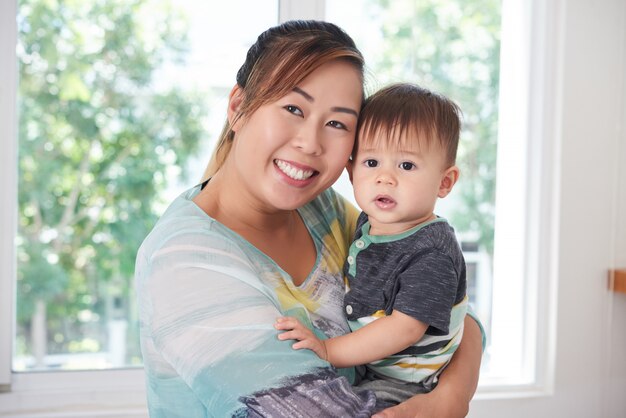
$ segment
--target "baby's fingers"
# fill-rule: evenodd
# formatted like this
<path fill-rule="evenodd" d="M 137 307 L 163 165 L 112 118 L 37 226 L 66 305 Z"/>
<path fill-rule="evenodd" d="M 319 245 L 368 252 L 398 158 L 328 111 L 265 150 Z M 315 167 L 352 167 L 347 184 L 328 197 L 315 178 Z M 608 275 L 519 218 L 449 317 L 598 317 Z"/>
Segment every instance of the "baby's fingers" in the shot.
<path fill-rule="evenodd" d="M 299 322 L 294 318 L 290 317 L 278 317 L 274 325 L 275 328 L 281 330 L 288 330 L 293 329 L 299 326 Z"/>
<path fill-rule="evenodd" d="M 309 349 L 313 350 L 314 346 L 313 342 L 308 339 L 304 339 L 297 342 L 292 345 L 292 348 L 297 350 L 302 349 Z"/>
<path fill-rule="evenodd" d="M 300 330 L 289 330 L 278 334 L 278 336 L 277 336 L 279 340 L 300 340 L 306 337 L 305 336 Z"/>

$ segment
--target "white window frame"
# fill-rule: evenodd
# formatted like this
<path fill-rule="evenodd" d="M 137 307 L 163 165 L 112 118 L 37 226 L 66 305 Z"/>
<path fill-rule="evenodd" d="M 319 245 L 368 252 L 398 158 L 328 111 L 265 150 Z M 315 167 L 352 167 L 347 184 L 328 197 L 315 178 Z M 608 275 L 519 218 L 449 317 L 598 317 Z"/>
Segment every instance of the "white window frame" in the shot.
<path fill-rule="evenodd" d="M 503 69 L 515 62 L 521 78 L 526 80 L 513 91 L 501 90 L 501 100 L 515 104 L 515 111 L 501 114 L 501 135 L 512 135 L 522 146 L 524 172 L 534 174 L 511 180 L 527 193 L 517 195 L 527 198 L 507 218 L 498 210 L 497 225 L 515 225 L 518 220 L 529 227 L 516 231 L 527 238 L 519 248 L 524 258 L 515 261 L 520 270 L 516 287 L 526 295 L 509 319 L 524 326 L 525 358 L 522 370 L 532 370 L 532 376 L 520 376 L 516 385 L 504 385 L 504 381 L 482 381 L 476 398 L 485 399 L 545 395 L 551 393 L 553 384 L 554 344 L 550 331 L 555 322 L 555 282 L 557 273 L 553 255 L 557 252 L 558 223 L 552 222 L 558 213 L 558 167 L 551 165 L 559 144 L 554 142 L 556 125 L 550 122 L 555 116 L 559 94 L 553 82 L 560 72 L 558 54 L 561 40 L 559 14 L 564 0 L 554 2 L 503 0 L 503 19 L 523 12 L 522 38 L 506 39 L 502 42 L 522 42 L 516 49 L 517 56 L 502 56 Z M 14 320 L 15 236 L 17 221 L 17 65 L 2 64 L 0 69 L 0 138 L 5 152 L 0 153 L 0 195 L 6 204 L 0 206 L 0 328 L 0 391 L 10 389 L 9 393 L 0 393 L 0 415 L 10 417 L 147 417 L 143 372 L 137 369 L 72 372 L 11 373 L 11 362 Z M 0 63 L 15 62 L 17 0 L 0 0 Z M 279 0 L 279 22 L 296 18 L 324 19 L 325 1 Z M 496 303 L 507 296 L 494 281 L 494 309 L 500 309 Z M 506 158 L 507 149 L 500 144 L 498 160 Z M 508 274 L 512 267 L 501 264 L 495 270 Z M 498 229 L 495 242 L 506 239 Z M 532 312 L 525 322 L 521 312 Z M 499 200 L 506 191 L 499 188 L 497 194 Z M 498 311 L 493 320 L 504 319 Z M 548 36 L 548 26 L 551 33 L 558 33 L 555 38 Z M 548 321 L 537 322 L 539 314 Z M 494 321 L 493 327 L 503 326 Z"/>
<path fill-rule="evenodd" d="M 491 335 L 492 351 L 491 361 L 494 369 L 509 369 L 504 376 L 481 376 L 479 399 L 503 396 L 528 397 L 549 395 L 553 392 L 555 332 L 551 332 L 556 323 L 556 298 L 559 210 L 559 135 L 556 122 L 560 96 L 557 80 L 561 72 L 559 52 L 562 48 L 563 30 L 562 18 L 563 2 L 559 0 L 549 2 L 502 0 L 502 20 L 499 121 L 498 138 L 495 238 Z"/>
<path fill-rule="evenodd" d="M 0 140 L 6 151 L 0 154 L 0 195 L 3 201 L 12 203 L 0 205 L 0 269 L 0 320 L 3 321 L 0 327 L 0 392 L 8 389 L 11 382 L 11 363 L 14 316 L 14 296 L 15 258 L 14 239 L 16 231 L 17 208 L 16 204 L 17 190 L 17 109 L 16 102 L 17 80 L 17 64 L 15 58 L 15 49 L 17 37 L 16 20 L 16 2 L 3 0 L 0 3 L 0 57 L 7 57 L 0 62 L 13 62 L 15 65 L 0 65 L 0 103 Z"/>

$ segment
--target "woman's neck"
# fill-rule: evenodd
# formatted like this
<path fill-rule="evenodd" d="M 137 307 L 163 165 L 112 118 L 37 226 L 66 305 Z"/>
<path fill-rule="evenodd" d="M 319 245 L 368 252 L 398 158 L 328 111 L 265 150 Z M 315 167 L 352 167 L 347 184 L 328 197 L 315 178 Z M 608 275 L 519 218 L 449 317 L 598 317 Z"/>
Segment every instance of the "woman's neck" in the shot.
<path fill-rule="evenodd" d="M 254 233 L 277 233 L 281 231 L 290 232 L 297 214 L 296 210 L 280 210 L 263 204 L 251 194 L 247 185 L 237 181 L 235 176 L 227 175 L 221 169 L 211 179 L 202 191 L 192 200 L 210 216 L 231 229 L 239 233 L 247 231 Z"/>
<path fill-rule="evenodd" d="M 286 210 L 278 209 L 261 201 L 254 196 L 246 182 L 237 181 L 237 177 L 223 172 L 218 171 L 204 188 L 193 200 L 202 209 L 210 216 L 241 236 L 260 251 L 266 255 L 291 276 L 294 285 L 301 285 L 314 268 L 317 254 L 314 242 L 303 220 L 296 210 Z"/>

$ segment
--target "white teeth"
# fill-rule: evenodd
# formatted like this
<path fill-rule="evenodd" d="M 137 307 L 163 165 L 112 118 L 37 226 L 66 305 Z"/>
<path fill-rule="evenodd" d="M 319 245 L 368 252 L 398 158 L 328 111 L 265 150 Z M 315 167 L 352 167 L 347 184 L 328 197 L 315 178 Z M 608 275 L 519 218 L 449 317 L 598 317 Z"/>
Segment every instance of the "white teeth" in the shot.
<path fill-rule="evenodd" d="M 289 177 L 296 180 L 304 180 L 310 178 L 314 174 L 314 170 L 303 170 L 292 166 L 284 161 L 280 160 L 275 160 L 276 164 L 282 172 L 286 174 Z"/>

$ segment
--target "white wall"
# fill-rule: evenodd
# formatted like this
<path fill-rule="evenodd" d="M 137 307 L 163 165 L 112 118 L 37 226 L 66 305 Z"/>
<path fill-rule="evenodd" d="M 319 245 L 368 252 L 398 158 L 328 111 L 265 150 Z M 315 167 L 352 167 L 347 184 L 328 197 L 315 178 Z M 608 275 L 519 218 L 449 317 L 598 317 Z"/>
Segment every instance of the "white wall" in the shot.
<path fill-rule="evenodd" d="M 622 0 L 571 0 L 558 3 L 562 9 L 555 23 L 555 31 L 562 27 L 561 48 L 556 49 L 558 72 L 556 91 L 554 136 L 561 143 L 555 164 L 559 164 L 558 251 L 555 371 L 553 393 L 513 400 L 494 400 L 476 399 L 472 405 L 470 417 L 587 417 L 626 418 L 626 295 L 607 291 L 607 270 L 614 265 L 626 269 L 626 137 L 624 130 L 626 115 L 626 3 Z"/>

